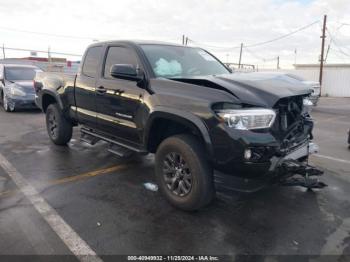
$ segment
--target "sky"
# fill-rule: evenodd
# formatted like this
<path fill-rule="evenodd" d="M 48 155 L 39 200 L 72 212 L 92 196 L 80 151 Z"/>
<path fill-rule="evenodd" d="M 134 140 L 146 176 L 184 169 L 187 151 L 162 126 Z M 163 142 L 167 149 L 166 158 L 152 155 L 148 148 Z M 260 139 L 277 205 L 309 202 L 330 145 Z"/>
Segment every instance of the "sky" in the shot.
<path fill-rule="evenodd" d="M 7 47 L 40 50 L 48 50 L 72 54 L 83 54 L 86 47 L 94 41 L 118 39 L 132 39 L 159 40 L 168 42 L 181 43 L 183 34 L 189 37 L 189 45 L 204 47 L 225 62 L 237 63 L 239 58 L 239 45 L 243 43 L 242 63 L 257 65 L 262 68 L 275 68 L 278 55 L 280 58 L 280 67 L 289 69 L 295 63 L 318 63 L 321 44 L 320 38 L 323 15 L 328 14 L 326 49 L 330 43 L 327 63 L 350 63 L 350 0 L 175 0 L 150 0 L 146 1 L 126 0 L 73 0 L 0 0 L 0 45 Z M 283 39 L 266 44 L 253 45 L 280 37 L 313 23 L 310 27 Z M 28 51 L 21 52 L 6 50 L 6 57 L 17 56 L 30 56 Z M 73 60 L 79 60 L 78 56 L 65 56 Z M 37 32 L 42 34 L 28 33 Z M 61 55 L 54 56 L 65 57 Z"/>

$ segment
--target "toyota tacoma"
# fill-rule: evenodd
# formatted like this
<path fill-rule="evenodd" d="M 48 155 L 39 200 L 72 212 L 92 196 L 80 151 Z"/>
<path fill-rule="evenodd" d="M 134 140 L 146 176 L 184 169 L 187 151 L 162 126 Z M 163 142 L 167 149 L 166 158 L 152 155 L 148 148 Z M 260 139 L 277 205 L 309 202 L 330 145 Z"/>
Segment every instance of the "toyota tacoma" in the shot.
<path fill-rule="evenodd" d="M 38 73 L 35 79 L 36 103 L 46 114 L 47 131 L 52 142 L 58 145 L 66 145 L 71 139 L 73 126 L 81 126 L 81 139 L 92 144 L 102 140 L 108 143 L 110 151 L 120 156 L 126 156 L 132 152 L 143 154 L 155 153 L 155 174 L 159 188 L 169 202 L 179 208 L 186 210 L 196 210 L 209 203 L 215 195 L 215 188 L 213 176 L 214 171 L 232 176 L 286 185 L 297 185 L 309 188 L 320 188 L 325 185 L 316 178 L 323 172 L 307 164 L 308 155 L 317 148 L 312 142 L 313 121 L 309 114 L 310 106 L 308 99 L 312 91 L 301 82 L 285 75 L 250 73 L 232 73 L 226 66 L 210 53 L 200 48 L 163 43 L 142 41 L 110 41 L 93 44 L 87 48 L 77 75 L 67 75 L 56 73 Z"/>

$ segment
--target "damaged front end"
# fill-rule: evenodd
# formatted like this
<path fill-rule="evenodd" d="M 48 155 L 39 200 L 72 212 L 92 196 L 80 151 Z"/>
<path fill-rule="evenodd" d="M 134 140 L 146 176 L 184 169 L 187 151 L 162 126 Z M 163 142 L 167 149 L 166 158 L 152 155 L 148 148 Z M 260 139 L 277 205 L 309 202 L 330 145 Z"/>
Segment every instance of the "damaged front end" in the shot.
<path fill-rule="evenodd" d="M 280 147 L 275 155 L 271 160 L 271 165 L 270 170 L 273 174 L 272 182 L 285 186 L 301 186 L 309 189 L 316 188 L 322 188 L 327 185 L 322 182 L 317 178 L 324 172 L 308 164 L 308 159 L 309 155 L 318 152 L 318 146 L 312 142 L 313 137 L 312 132 L 313 126 L 313 122 L 309 114 L 311 110 L 310 105 L 306 97 L 300 96 L 282 98 L 275 106 L 277 117 L 274 125 L 272 129 L 273 134 L 280 142 Z"/>
<path fill-rule="evenodd" d="M 293 151 L 284 157 L 279 159 L 274 164 L 274 176 L 272 182 L 284 186 L 301 186 L 309 189 L 318 188 L 322 188 L 328 185 L 320 181 L 319 181 L 318 177 L 322 175 L 323 171 L 315 167 L 310 165 L 307 160 L 310 154 L 317 153 L 318 149 L 317 145 L 311 142 L 307 141 L 307 142 L 294 151 Z"/>

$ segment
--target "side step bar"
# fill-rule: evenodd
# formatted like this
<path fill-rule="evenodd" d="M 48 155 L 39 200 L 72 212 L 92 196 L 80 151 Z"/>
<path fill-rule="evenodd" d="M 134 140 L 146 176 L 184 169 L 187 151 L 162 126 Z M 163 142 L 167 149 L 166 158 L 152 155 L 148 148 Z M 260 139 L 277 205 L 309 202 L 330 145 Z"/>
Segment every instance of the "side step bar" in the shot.
<path fill-rule="evenodd" d="M 123 148 L 123 147 L 111 144 L 110 145 L 108 149 L 109 152 L 113 154 L 118 155 L 120 157 L 128 157 L 132 155 L 135 152 L 129 149 L 125 148 Z"/>
<path fill-rule="evenodd" d="M 82 129 L 81 127 L 81 140 L 91 145 L 95 144 L 100 140 L 110 143 L 108 150 L 108 151 L 121 157 L 125 157 L 130 155 L 134 152 L 139 153 L 147 153 L 147 151 L 128 145 L 122 142 L 118 141 L 115 140 L 96 133 L 89 129 L 83 127 Z"/>

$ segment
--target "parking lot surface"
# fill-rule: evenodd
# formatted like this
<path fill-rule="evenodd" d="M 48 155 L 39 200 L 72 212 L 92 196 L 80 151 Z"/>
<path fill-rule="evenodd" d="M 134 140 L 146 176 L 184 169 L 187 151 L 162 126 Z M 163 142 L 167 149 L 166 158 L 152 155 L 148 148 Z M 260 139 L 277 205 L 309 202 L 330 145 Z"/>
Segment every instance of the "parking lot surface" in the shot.
<path fill-rule="evenodd" d="M 79 129 L 75 130 L 74 137 L 68 147 L 57 147 L 50 142 L 46 132 L 44 115 L 38 111 L 27 111 L 6 113 L 0 108 L 0 153 L 69 227 L 98 255 L 126 254 L 130 255 L 163 254 L 182 255 L 186 254 L 237 255 L 304 255 L 309 257 L 304 259 L 317 259 L 321 255 L 337 255 L 329 257 L 323 257 L 324 261 L 347 261 L 350 257 L 350 151 L 347 146 L 347 131 L 350 127 L 350 99 L 323 98 L 312 114 L 316 123 L 314 134 L 316 143 L 320 145 L 320 153 L 311 157 L 311 162 L 326 171 L 322 179 L 329 187 L 311 192 L 299 187 L 271 187 L 255 193 L 240 193 L 233 190 L 220 191 L 213 204 L 197 212 L 187 213 L 171 207 L 157 191 L 146 190 L 143 183 L 154 182 L 153 155 L 135 156 L 129 159 L 122 159 L 108 152 L 104 143 L 91 146 L 79 141 Z M 48 223 L 44 212 L 39 212 L 8 171 L 0 168 L 0 255 L 25 254 L 57 255 L 72 254 L 59 233 Z"/>

